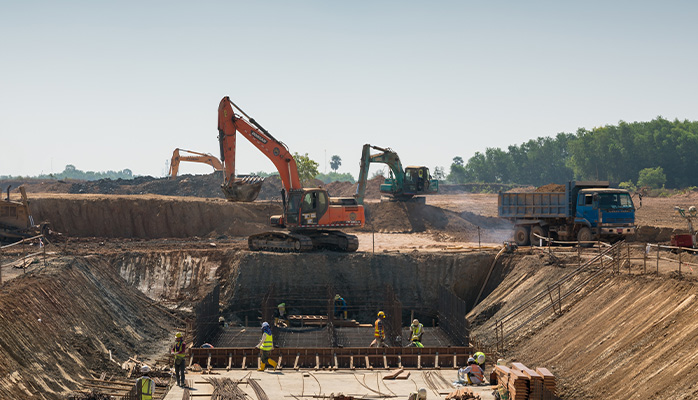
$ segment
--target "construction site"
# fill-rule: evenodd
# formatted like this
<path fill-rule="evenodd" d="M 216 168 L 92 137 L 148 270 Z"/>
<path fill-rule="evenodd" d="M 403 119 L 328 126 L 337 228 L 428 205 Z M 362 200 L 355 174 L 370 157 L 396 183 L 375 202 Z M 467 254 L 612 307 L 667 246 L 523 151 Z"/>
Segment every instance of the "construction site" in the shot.
<path fill-rule="evenodd" d="M 406 399 L 412 394 L 421 399 L 692 399 L 698 394 L 695 356 L 698 344 L 695 236 L 692 226 L 698 195 L 694 190 L 668 197 L 636 197 L 605 182 L 572 182 L 537 188 L 499 187 L 500 193 L 472 193 L 468 185 L 442 185 L 422 166 L 403 166 L 393 149 L 364 145 L 359 183 L 301 184 L 295 164 L 286 147 L 224 97 L 219 108 L 220 161 L 209 154 L 192 152 L 189 161 L 176 148 L 172 161 L 206 162 L 216 170 L 210 175 L 182 175 L 172 168 L 169 177 L 95 181 L 21 180 L 0 182 L 5 194 L 0 216 L 3 242 L 0 253 L 0 397 L 10 399 L 137 399 L 136 379 L 147 372 L 154 383 L 154 399 Z M 235 134 L 246 137 L 277 166 L 278 177 L 235 176 Z M 484 382 L 476 385 L 458 374 L 476 353 L 485 353 Z M 175 333 L 184 339 L 185 384 L 178 384 L 173 370 Z M 370 163 L 388 164 L 391 177 L 367 179 Z M 269 324 L 270 352 L 261 358 L 263 323 Z M 418 340 L 409 327 L 423 324 Z"/>

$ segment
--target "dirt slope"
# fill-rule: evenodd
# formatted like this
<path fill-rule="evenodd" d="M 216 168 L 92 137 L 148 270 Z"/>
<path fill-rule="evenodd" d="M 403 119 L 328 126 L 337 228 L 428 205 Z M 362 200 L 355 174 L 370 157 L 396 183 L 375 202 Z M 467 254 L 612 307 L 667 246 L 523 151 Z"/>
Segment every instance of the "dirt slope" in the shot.
<path fill-rule="evenodd" d="M 696 282 L 680 281 L 667 277 L 614 275 L 604 274 L 573 299 L 563 301 L 563 315 L 555 318 L 550 311 L 510 337 L 507 358 L 536 366 L 547 366 L 559 377 L 564 398 L 571 399 L 690 399 L 698 397 L 698 371 L 695 360 L 698 343 L 698 310 Z M 537 255 L 518 261 L 500 285 L 468 316 L 472 321 L 490 319 L 484 324 L 475 323 L 473 333 L 479 338 L 493 343 L 492 322 L 530 298 L 569 270 L 544 265 L 545 258 L 536 260 Z M 523 321 L 523 315 L 508 327 Z"/>
<path fill-rule="evenodd" d="M 32 272 L 4 283 L 0 292 L 0 360 L 0 399 L 23 399 L 41 395 L 42 399 L 59 399 L 96 373 L 105 372 L 119 376 L 122 372 L 117 364 L 109 360 L 108 350 L 112 351 L 113 357 L 121 362 L 136 354 L 151 354 L 155 352 L 154 344 L 168 337 L 177 322 L 152 304 L 144 295 L 128 286 L 105 262 L 95 258 L 65 257 L 44 267 L 35 267 Z"/>

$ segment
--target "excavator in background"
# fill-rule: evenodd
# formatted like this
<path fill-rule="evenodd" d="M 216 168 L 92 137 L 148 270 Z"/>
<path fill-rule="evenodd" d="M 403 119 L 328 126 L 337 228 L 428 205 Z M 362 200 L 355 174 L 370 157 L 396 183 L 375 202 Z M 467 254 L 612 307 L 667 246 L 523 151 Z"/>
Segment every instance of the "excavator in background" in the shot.
<path fill-rule="evenodd" d="M 204 163 L 210 165 L 214 168 L 214 171 L 223 171 L 223 166 L 220 160 L 211 154 L 206 154 L 184 149 L 176 148 L 173 153 L 170 164 L 169 173 L 170 178 L 176 178 L 178 173 L 179 165 L 181 161 Z M 180 152 L 185 152 L 193 155 L 180 155 Z"/>
<path fill-rule="evenodd" d="M 425 197 L 420 197 L 414 198 L 414 196 L 438 193 L 438 180 L 432 179 L 428 168 L 424 166 L 409 166 L 403 169 L 400 159 L 397 153 L 391 149 L 364 144 L 360 164 L 360 171 L 357 188 L 357 192 L 354 196 L 359 204 L 363 204 L 368 177 L 369 169 L 371 163 L 383 163 L 389 165 L 389 178 L 386 178 L 384 183 L 380 185 L 380 192 L 387 195 L 392 201 L 403 201 L 416 200 L 420 202 L 425 202 Z M 371 149 L 380 151 L 380 153 L 371 155 Z"/>
<path fill-rule="evenodd" d="M 21 201 L 14 201 L 10 199 L 10 193 L 11 185 L 7 187 L 7 198 L 0 200 L 0 242 L 12 242 L 42 234 L 46 236 L 50 231 L 49 224 L 45 222 L 40 224 L 35 224 L 30 209 L 25 189 L 22 185 L 18 189 L 21 196 Z"/>
<path fill-rule="evenodd" d="M 270 217 L 270 225 L 274 228 L 282 228 L 288 231 L 272 231 L 253 235 L 248 238 L 249 250 L 261 250 L 301 252 L 324 248 L 346 252 L 355 252 L 358 248 L 358 237 L 335 230 L 339 228 L 354 228 L 363 227 L 365 222 L 364 208 L 353 197 L 331 198 L 325 188 L 302 188 L 296 163 L 287 146 L 273 136 L 257 122 L 246 114 L 226 96 L 221 100 L 218 110 L 218 124 L 221 159 L 224 164 L 226 180 L 222 188 L 227 198 L 232 201 L 241 198 L 247 198 L 254 189 L 247 183 L 236 180 L 234 175 L 236 134 L 238 132 L 262 152 L 275 165 L 283 185 L 281 193 L 283 214 Z M 233 107 L 241 113 L 236 114 Z"/>

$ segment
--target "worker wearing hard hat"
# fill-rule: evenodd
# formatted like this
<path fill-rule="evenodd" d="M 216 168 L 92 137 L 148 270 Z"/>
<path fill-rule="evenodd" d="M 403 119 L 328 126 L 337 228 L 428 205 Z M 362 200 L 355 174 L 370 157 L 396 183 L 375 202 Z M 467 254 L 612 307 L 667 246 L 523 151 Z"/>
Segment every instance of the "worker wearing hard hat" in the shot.
<path fill-rule="evenodd" d="M 420 388 L 417 392 L 413 392 L 409 394 L 408 400 L 426 400 L 427 396 L 427 392 L 425 388 Z"/>
<path fill-rule="evenodd" d="M 484 376 L 485 373 L 485 354 L 482 352 L 476 352 L 473 356 L 477 365 L 481 368 Z"/>
<path fill-rule="evenodd" d="M 388 346 L 385 343 L 385 329 L 383 320 L 385 319 L 385 313 L 382 311 L 378 311 L 377 318 L 374 324 L 374 339 L 370 345 L 370 347 L 386 347 Z"/>
<path fill-rule="evenodd" d="M 287 327 L 288 325 L 287 321 L 286 308 L 286 304 L 282 302 L 282 303 L 278 304 L 276 309 L 274 313 L 274 323 L 276 326 L 283 327 Z"/>
<path fill-rule="evenodd" d="M 417 347 L 423 347 L 422 343 L 422 338 L 424 331 L 423 323 L 422 325 L 418 320 L 419 319 L 414 319 L 410 328 L 410 339 L 411 343 Z"/>
<path fill-rule="evenodd" d="M 469 357 L 467 362 L 468 366 L 464 368 L 459 369 L 458 374 L 458 381 L 464 384 L 472 385 L 476 385 L 480 384 L 484 382 L 484 375 L 482 369 L 478 366 L 473 357 Z"/>
<path fill-rule="evenodd" d="M 186 344 L 183 337 L 182 332 L 177 332 L 175 336 L 175 343 L 171 349 L 171 353 L 174 354 L 174 360 L 175 374 L 177 381 L 177 385 L 181 387 L 185 387 L 185 372 Z"/>
<path fill-rule="evenodd" d="M 268 322 L 263 322 L 262 327 L 263 334 L 261 340 L 256 348 L 260 349 L 260 365 L 257 371 L 264 371 L 267 364 L 271 365 L 276 371 L 277 364 L 274 360 L 270 358 L 271 352 L 273 349 L 273 337 L 271 328 Z"/>
<path fill-rule="evenodd" d="M 338 294 L 336 294 L 334 298 L 334 319 L 338 319 L 343 317 L 343 319 L 347 319 L 347 304 L 345 300 Z"/>
<path fill-rule="evenodd" d="M 147 365 L 143 365 L 140 370 L 142 375 L 136 382 L 136 395 L 138 400 L 152 400 L 153 398 L 155 385 L 153 381 L 149 376 L 151 369 Z"/>

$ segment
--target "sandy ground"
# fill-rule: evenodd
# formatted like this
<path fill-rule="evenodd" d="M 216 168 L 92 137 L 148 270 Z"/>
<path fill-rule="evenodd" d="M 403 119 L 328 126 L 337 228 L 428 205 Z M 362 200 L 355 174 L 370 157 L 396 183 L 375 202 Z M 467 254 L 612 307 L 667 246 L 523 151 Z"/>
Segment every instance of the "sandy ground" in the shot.
<path fill-rule="evenodd" d="M 191 384 L 191 394 L 202 396 L 212 393 L 212 385 L 206 380 L 227 378 L 246 381 L 250 379 L 256 380 L 270 399 L 320 397 L 340 393 L 358 398 L 387 396 L 405 400 L 412 393 L 423 387 L 427 389 L 427 398 L 440 398 L 456 388 L 451 383 L 456 379 L 457 371 L 452 369 L 429 371 L 410 370 L 410 377 L 405 380 L 383 380 L 382 377 L 392 371 L 351 371 L 347 370 L 329 371 L 299 371 L 285 369 L 281 371 L 236 371 L 214 370 L 214 375 L 188 374 L 187 378 Z M 485 400 L 494 399 L 490 386 L 470 387 Z M 175 386 L 167 395 L 166 400 L 178 400 L 182 398 L 183 390 Z M 257 398 L 249 383 L 238 386 L 252 398 Z M 432 388 L 424 376 L 428 374 L 433 375 L 426 378 L 435 384 Z"/>

